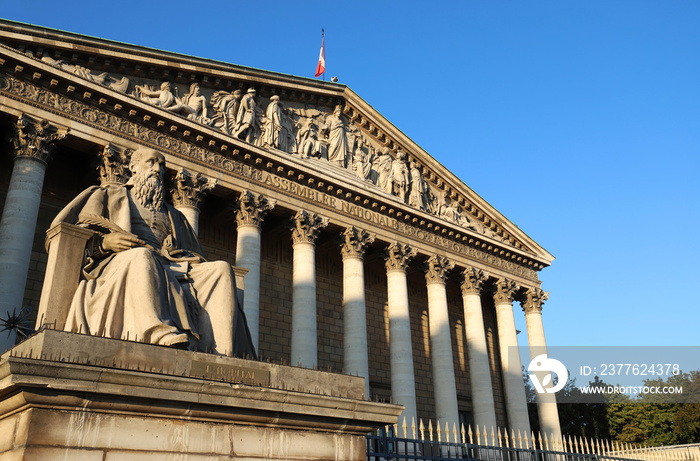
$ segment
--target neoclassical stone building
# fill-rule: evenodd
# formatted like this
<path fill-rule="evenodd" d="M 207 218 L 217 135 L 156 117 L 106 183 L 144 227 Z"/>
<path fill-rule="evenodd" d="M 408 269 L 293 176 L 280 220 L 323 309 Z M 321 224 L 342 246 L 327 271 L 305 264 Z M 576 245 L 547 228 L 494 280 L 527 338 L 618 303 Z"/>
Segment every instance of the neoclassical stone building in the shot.
<path fill-rule="evenodd" d="M 52 218 L 74 197 L 87 186 L 128 181 L 126 166 L 131 151 L 144 147 L 156 149 L 166 156 L 174 206 L 183 212 L 199 236 L 209 259 L 227 261 L 246 270 L 243 307 L 260 358 L 310 368 L 333 369 L 366 377 L 367 395 L 405 405 L 406 419 L 421 418 L 530 431 L 517 347 L 514 301 L 523 307 L 531 349 L 546 346 L 541 313 L 545 297 L 538 275 L 554 258 L 345 85 L 269 72 L 36 27 L 0 21 L 0 130 L 4 134 L 0 154 L 0 318 L 6 320 L 28 305 L 37 324 L 62 329 L 61 321 L 45 315 L 60 294 L 46 289 L 47 274 L 72 270 L 63 259 L 49 260 L 44 245 Z M 544 431 L 559 432 L 554 400 L 537 402 Z M 0 349 L 8 349 L 15 339 L 2 334 Z"/>

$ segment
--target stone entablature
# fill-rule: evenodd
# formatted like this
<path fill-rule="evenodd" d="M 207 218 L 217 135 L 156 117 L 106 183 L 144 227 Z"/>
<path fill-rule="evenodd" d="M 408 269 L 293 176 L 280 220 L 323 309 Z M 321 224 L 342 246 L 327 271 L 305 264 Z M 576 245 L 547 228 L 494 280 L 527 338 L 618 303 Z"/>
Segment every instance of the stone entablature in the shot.
<path fill-rule="evenodd" d="M 483 235 L 444 221 L 400 202 L 387 194 L 383 194 L 372 185 L 356 184 L 356 178 L 347 170 L 324 167 L 318 159 L 300 163 L 290 156 L 259 148 L 183 118 L 170 115 L 162 117 L 157 108 L 139 101 L 132 101 L 90 81 L 58 80 L 52 74 L 56 69 L 32 58 L 5 50 L 8 58 L 15 53 L 13 64 L 7 59 L 2 63 L 8 77 L 3 78 L 2 88 L 12 96 L 27 100 L 33 105 L 104 131 L 106 137 L 114 134 L 126 138 L 125 143 L 149 144 L 174 156 L 221 171 L 225 175 L 238 175 L 288 197 L 335 210 L 353 220 L 360 219 L 374 226 L 384 227 L 388 238 L 398 232 L 411 240 L 418 239 L 442 251 L 455 252 L 485 264 L 484 268 L 495 273 L 494 268 L 531 281 L 537 281 L 537 271 L 550 262 Z"/>
<path fill-rule="evenodd" d="M 235 127 L 226 128 L 225 114 L 246 98 L 245 92 L 250 86 L 257 89 L 258 128 L 264 132 L 267 124 L 273 127 L 267 134 L 258 133 L 253 143 L 269 150 L 300 150 L 304 144 L 303 137 L 308 135 L 307 122 L 311 121 L 323 150 L 330 147 L 329 127 L 334 106 L 342 105 L 345 136 L 351 159 L 347 164 L 349 174 L 367 177 L 367 163 L 362 166 L 363 158 L 378 156 L 384 148 L 389 149 L 392 160 L 396 161 L 403 151 L 409 179 L 417 172 L 421 172 L 411 189 L 420 191 L 427 184 L 428 203 L 409 193 L 403 202 L 411 207 L 425 211 L 440 223 L 445 221 L 526 253 L 537 255 L 546 266 L 553 258 L 448 171 L 345 86 L 273 73 L 90 38 L 57 33 L 49 39 L 45 30 L 30 44 L 17 40 L 17 33 L 36 34 L 31 26 L 4 24 L 0 34 L 5 43 L 45 61 L 49 65 L 101 87 L 126 94 L 196 121 L 198 125 L 210 125 L 230 136 L 236 132 Z M 275 131 L 274 140 L 288 128 L 283 121 L 290 116 L 294 117 L 292 129 L 298 131 L 292 143 L 269 142 L 269 134 Z M 225 142 L 212 145 L 205 139 L 206 147 L 225 152 L 231 146 Z M 160 86 L 170 82 L 169 97 L 159 98 Z M 282 115 L 277 122 L 269 122 L 274 114 Z M 371 174 L 377 175 L 379 170 L 372 165 Z M 371 178 L 380 190 L 378 178 Z"/>
<path fill-rule="evenodd" d="M 161 133 L 144 125 L 151 120 L 147 114 L 138 123 L 98 109 L 6 74 L 0 74 L 0 90 L 51 112 L 103 131 L 107 134 L 115 134 L 125 137 L 125 143 L 147 144 L 179 158 L 188 159 L 225 174 L 220 182 L 223 186 L 226 180 L 242 179 L 294 198 L 328 209 L 335 209 L 353 220 L 359 218 L 375 226 L 385 227 L 389 239 L 398 232 L 411 240 L 418 239 L 428 244 L 478 260 L 490 266 L 492 273 L 494 267 L 529 280 L 537 281 L 537 273 L 544 265 L 511 249 L 502 247 L 490 239 L 465 235 L 446 226 L 434 225 L 424 213 L 425 219 L 420 219 L 410 212 L 404 213 L 405 207 L 387 202 L 370 201 L 370 195 L 359 192 L 345 178 L 339 177 L 335 183 L 349 188 L 350 192 L 314 179 L 321 176 L 317 172 L 298 164 L 282 163 L 285 157 L 271 158 L 273 154 L 268 154 L 268 159 L 278 161 L 264 163 L 258 152 L 243 153 L 236 149 L 228 156 L 212 152 L 191 142 L 187 142 L 170 135 Z M 323 176 L 330 182 L 333 178 L 332 171 Z M 165 125 L 159 121 L 155 128 Z M 235 181 L 239 188 L 241 181 Z M 67 94 L 76 93 L 75 89 Z M 286 177 L 279 174 L 286 172 Z M 171 128 L 170 132 L 178 131 Z"/>

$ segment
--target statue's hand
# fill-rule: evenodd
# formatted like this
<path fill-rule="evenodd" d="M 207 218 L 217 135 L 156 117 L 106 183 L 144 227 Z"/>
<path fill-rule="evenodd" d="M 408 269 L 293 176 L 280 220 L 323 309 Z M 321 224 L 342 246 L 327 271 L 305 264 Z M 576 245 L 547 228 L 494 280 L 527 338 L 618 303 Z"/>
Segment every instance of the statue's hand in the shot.
<path fill-rule="evenodd" d="M 106 251 L 117 252 L 123 251 L 128 249 L 146 245 L 146 242 L 138 238 L 134 235 L 120 232 L 112 232 L 104 236 L 102 240 L 102 249 Z"/>

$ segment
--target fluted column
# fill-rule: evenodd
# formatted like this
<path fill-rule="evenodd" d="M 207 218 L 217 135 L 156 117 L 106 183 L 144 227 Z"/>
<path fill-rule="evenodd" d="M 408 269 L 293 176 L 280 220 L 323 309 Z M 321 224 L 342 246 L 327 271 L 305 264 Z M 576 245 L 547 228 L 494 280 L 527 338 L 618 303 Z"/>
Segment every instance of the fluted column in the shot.
<path fill-rule="evenodd" d="M 14 165 L 0 223 L 0 329 L 6 327 L 9 319 L 21 313 L 36 226 L 47 162 L 57 141 L 64 139 L 69 129 L 55 126 L 45 120 L 38 120 L 21 113 L 16 123 L 13 140 L 15 151 Z M 14 345 L 16 334 L 14 330 L 0 332 L 0 354 Z"/>
<path fill-rule="evenodd" d="M 343 232 L 341 250 L 343 261 L 343 305 L 344 327 L 344 369 L 346 373 L 365 377 L 365 396 L 369 398 L 369 375 L 365 289 L 363 258 L 367 247 L 375 240 L 375 235 L 354 227 L 350 227 Z"/>
<path fill-rule="evenodd" d="M 526 301 L 522 303 L 522 307 L 525 314 L 530 354 L 532 359 L 543 354 L 547 355 L 547 348 L 542 319 L 542 308 L 544 301 L 548 298 L 548 294 L 539 288 L 530 288 L 526 293 Z M 556 398 L 554 393 L 545 393 L 535 392 L 541 431 L 547 434 L 548 437 L 552 436 L 557 440 L 561 440 L 561 429 L 558 414 Z M 545 372 L 536 372 L 540 383 L 544 383 L 544 377 L 551 373 Z"/>
<path fill-rule="evenodd" d="M 260 195 L 247 191 L 243 191 L 236 205 L 237 234 L 236 257 L 236 265 L 248 270 L 244 277 L 244 287 L 243 308 L 255 350 L 258 351 L 259 339 L 259 322 L 261 254 L 261 224 L 268 211 L 275 207 L 276 200 L 272 199 L 268 200 Z"/>
<path fill-rule="evenodd" d="M 293 245 L 293 295 L 291 364 L 311 368 L 317 366 L 317 332 L 316 307 L 315 241 L 320 230 L 327 226 L 329 219 L 321 217 L 314 213 L 300 210 L 293 219 L 293 229 L 292 233 Z"/>
<path fill-rule="evenodd" d="M 481 300 L 481 294 L 484 282 L 488 277 L 488 273 L 476 268 L 469 268 L 464 270 L 463 275 L 464 279 L 461 286 L 464 306 L 465 330 L 466 337 L 474 421 L 477 426 L 490 428 L 496 426 L 495 408 L 488 353 L 485 332 Z"/>
<path fill-rule="evenodd" d="M 214 188 L 216 184 L 216 180 L 205 177 L 198 173 L 192 173 L 180 168 L 176 174 L 172 191 L 173 206 L 184 215 L 197 236 L 198 232 L 199 214 L 200 212 L 199 207 L 201 200 L 206 192 Z"/>
<path fill-rule="evenodd" d="M 386 260 L 388 299 L 388 306 L 390 345 L 391 388 L 393 402 L 406 406 L 404 411 L 398 419 L 401 424 L 405 418 L 409 426 L 413 420 L 417 422 L 417 411 L 410 322 L 406 270 L 410 261 L 416 254 L 416 250 L 404 244 L 394 242 L 388 247 Z"/>
<path fill-rule="evenodd" d="M 514 317 L 512 304 L 514 292 L 519 288 L 513 281 L 506 279 L 499 279 L 497 283 L 494 298 L 497 317 L 500 352 L 504 383 L 507 414 L 510 428 L 516 431 L 521 430 L 526 434 L 530 434 L 530 429 L 527 406 L 527 402 L 524 385 Z"/>
<path fill-rule="evenodd" d="M 449 317 L 445 284 L 446 275 L 455 265 L 443 256 L 433 255 L 428 261 L 426 273 L 426 280 L 428 296 L 430 344 L 430 353 L 433 375 L 433 385 L 437 420 L 451 429 L 459 423 L 458 407 Z"/>

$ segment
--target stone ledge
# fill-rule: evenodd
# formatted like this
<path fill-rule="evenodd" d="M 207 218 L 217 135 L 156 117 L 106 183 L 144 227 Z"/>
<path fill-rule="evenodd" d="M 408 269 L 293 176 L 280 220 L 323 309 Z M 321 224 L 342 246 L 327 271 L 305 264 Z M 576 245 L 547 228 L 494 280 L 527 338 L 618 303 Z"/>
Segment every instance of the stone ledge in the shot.
<path fill-rule="evenodd" d="M 203 421 L 215 421 L 323 431 L 338 431 L 358 435 L 364 434 L 379 426 L 394 423 L 402 410 L 401 406 L 375 403 L 364 400 L 364 378 L 179 350 L 146 344 L 95 337 L 51 330 L 44 330 L 0 357 L 0 416 L 35 407 L 156 416 Z M 269 386 L 247 384 L 202 376 L 190 376 L 193 362 L 201 362 L 212 366 L 255 371 L 259 374 L 269 373 Z"/>

